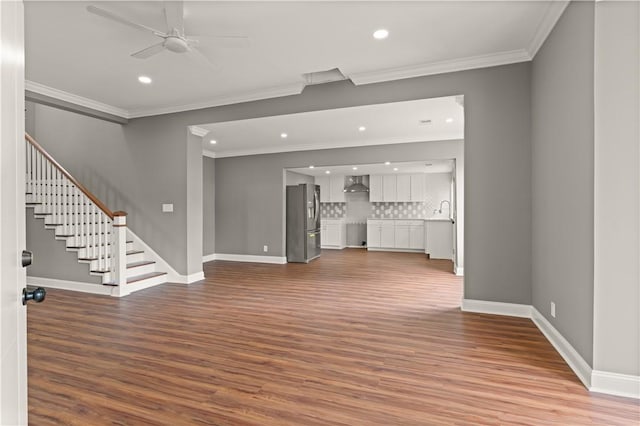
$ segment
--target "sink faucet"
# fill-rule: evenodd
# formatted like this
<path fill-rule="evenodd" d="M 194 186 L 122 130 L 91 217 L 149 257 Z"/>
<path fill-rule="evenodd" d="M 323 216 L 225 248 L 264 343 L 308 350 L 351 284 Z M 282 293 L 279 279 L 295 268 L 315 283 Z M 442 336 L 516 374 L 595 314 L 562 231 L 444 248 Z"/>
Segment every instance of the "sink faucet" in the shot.
<path fill-rule="evenodd" d="M 442 208 L 444 203 L 447 203 L 449 208 L 449 212 L 451 209 L 451 204 L 449 200 L 444 200 L 440 202 L 440 207 L 438 211 L 440 215 L 441 213 L 442 215 Z"/>

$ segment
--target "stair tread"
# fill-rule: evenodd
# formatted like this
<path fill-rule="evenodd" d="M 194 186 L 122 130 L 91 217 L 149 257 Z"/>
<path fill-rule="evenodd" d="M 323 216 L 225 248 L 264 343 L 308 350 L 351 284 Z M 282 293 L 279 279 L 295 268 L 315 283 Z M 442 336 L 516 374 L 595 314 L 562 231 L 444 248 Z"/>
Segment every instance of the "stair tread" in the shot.
<path fill-rule="evenodd" d="M 142 250 L 131 250 L 126 252 L 126 255 L 133 255 L 143 253 L 145 252 Z M 99 258 L 94 257 L 88 258 L 90 257 L 84 257 L 82 258 L 78 258 L 79 261 L 92 261 L 99 260 Z M 108 255 L 107 254 L 107 258 L 109 258 L 112 256 Z"/>
<path fill-rule="evenodd" d="M 127 284 L 128 284 L 144 280 L 145 279 L 153 278 L 164 275 L 168 275 L 167 274 L 166 272 L 151 272 L 153 273 L 144 274 L 137 276 L 131 277 L 127 279 Z"/>
<path fill-rule="evenodd" d="M 90 246 L 84 245 L 80 246 L 68 246 L 65 248 L 70 249 L 86 249 L 95 246 L 89 245 Z M 96 245 L 96 247 L 104 246 L 106 244 L 101 244 L 103 245 Z M 109 243 L 108 241 L 106 245 L 111 245 L 110 241 Z M 56 235 L 56 237 L 59 237 L 59 235 Z M 73 237 L 73 235 L 69 236 L 72 237 Z M 128 241 L 127 243 L 129 243 Z"/>
<path fill-rule="evenodd" d="M 130 269 L 143 266 L 154 264 L 157 263 L 154 261 L 145 260 L 143 261 L 128 263 L 127 265 L 127 269 Z"/>

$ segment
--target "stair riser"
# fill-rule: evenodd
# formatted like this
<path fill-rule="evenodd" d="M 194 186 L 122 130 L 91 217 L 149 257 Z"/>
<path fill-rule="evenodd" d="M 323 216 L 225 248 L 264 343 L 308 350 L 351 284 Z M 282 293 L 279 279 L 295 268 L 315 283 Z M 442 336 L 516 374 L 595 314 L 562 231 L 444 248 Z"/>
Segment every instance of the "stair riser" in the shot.
<path fill-rule="evenodd" d="M 94 253 L 91 246 L 86 248 L 78 249 L 70 249 L 69 246 L 73 247 L 73 244 L 68 244 L 68 250 L 72 250 L 77 252 L 79 258 L 93 257 L 97 250 Z M 133 251 L 133 243 L 127 243 L 126 247 L 126 251 Z M 106 254 L 109 256 L 111 253 L 111 247 L 109 244 L 107 247 Z M 143 256 L 144 256 L 144 253 L 136 253 Z M 145 259 L 140 259 L 143 260 Z"/>
<path fill-rule="evenodd" d="M 144 255 L 144 253 L 134 253 L 136 254 L 127 255 L 126 258 L 126 262 L 129 263 L 140 262 L 145 260 Z M 96 260 L 94 261 L 89 261 L 91 262 L 83 261 L 79 261 L 82 263 L 90 263 L 90 269 L 93 270 L 99 270 L 100 268 L 100 263 Z M 140 268 L 133 268 L 136 269 L 142 269 L 142 267 L 138 267 Z M 137 274 L 135 275 L 139 275 L 141 274 Z M 78 256 L 81 257 L 83 256 Z"/>
<path fill-rule="evenodd" d="M 127 289 L 131 292 L 137 291 L 157 285 L 162 284 L 167 282 L 167 275 L 162 275 L 160 276 L 154 277 L 138 281 L 127 285 Z"/>
<path fill-rule="evenodd" d="M 148 264 L 150 265 L 146 265 L 133 268 L 127 268 L 127 272 L 126 274 L 127 278 L 135 277 L 136 276 L 143 275 L 148 273 L 155 272 L 155 264 Z"/>

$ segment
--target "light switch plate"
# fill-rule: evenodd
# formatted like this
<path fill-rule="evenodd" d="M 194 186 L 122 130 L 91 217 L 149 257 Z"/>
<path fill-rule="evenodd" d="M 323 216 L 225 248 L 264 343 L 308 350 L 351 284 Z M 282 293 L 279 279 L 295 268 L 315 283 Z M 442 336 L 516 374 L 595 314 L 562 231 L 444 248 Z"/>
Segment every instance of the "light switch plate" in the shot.
<path fill-rule="evenodd" d="M 174 211 L 173 206 L 173 204 L 162 204 L 162 212 L 172 212 Z"/>

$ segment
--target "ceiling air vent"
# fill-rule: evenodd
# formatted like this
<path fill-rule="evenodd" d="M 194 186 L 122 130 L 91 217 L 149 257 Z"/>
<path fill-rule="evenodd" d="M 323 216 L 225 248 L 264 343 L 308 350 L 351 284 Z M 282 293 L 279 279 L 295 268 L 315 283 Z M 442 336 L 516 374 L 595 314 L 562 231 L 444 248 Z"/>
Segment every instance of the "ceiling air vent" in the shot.
<path fill-rule="evenodd" d="M 328 70 L 315 72 L 306 73 L 302 75 L 305 80 L 306 85 L 314 85 L 328 83 L 332 82 L 345 80 L 347 79 L 343 73 L 337 68 Z"/>
<path fill-rule="evenodd" d="M 432 120 L 428 119 L 421 119 L 423 120 L 418 120 L 418 124 L 419 126 L 423 126 L 430 125 L 432 122 Z"/>

